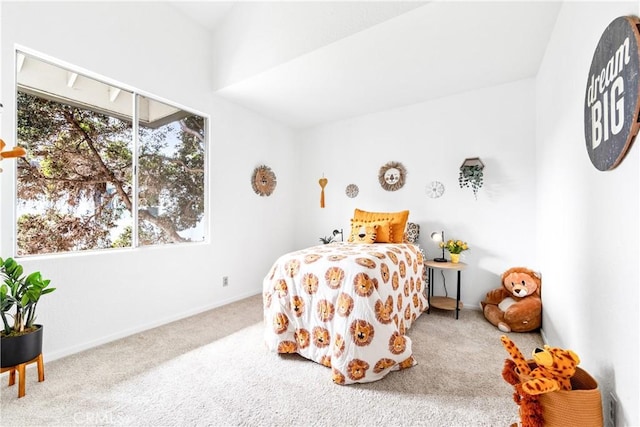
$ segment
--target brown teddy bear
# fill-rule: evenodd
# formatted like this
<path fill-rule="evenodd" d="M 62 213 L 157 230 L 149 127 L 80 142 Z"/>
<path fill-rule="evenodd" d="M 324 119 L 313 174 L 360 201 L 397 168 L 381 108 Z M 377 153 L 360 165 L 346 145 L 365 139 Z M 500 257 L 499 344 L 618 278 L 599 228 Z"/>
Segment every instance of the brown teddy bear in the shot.
<path fill-rule="evenodd" d="M 502 287 L 489 291 L 481 304 L 485 318 L 503 332 L 526 332 L 538 329 L 541 325 L 542 315 L 541 316 L 542 305 L 540 295 L 541 279 L 537 273 L 524 267 L 513 267 L 502 274 Z"/>

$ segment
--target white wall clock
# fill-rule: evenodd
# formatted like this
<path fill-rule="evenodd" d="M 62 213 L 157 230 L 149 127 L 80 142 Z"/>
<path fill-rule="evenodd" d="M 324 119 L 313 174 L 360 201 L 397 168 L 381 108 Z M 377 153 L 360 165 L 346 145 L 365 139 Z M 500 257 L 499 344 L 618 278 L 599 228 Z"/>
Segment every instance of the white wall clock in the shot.
<path fill-rule="evenodd" d="M 437 181 L 433 181 L 427 185 L 426 190 L 427 195 L 432 198 L 438 198 L 442 196 L 444 192 L 444 186 L 441 182 Z"/>

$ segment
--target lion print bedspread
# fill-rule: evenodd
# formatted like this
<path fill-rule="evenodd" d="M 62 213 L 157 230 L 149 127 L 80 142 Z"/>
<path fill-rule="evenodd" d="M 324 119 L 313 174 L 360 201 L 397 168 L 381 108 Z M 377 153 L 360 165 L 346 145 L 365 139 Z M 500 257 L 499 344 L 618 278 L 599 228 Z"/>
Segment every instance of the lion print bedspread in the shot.
<path fill-rule="evenodd" d="M 279 353 L 295 353 L 331 368 L 333 381 L 339 384 L 377 381 L 391 371 L 412 367 L 416 363 L 412 355 L 412 342 L 405 332 L 427 307 L 422 254 L 419 248 L 412 244 L 358 244 L 341 242 L 316 246 L 281 256 L 274 264 L 263 282 L 263 294 L 266 344 L 271 351 Z"/>

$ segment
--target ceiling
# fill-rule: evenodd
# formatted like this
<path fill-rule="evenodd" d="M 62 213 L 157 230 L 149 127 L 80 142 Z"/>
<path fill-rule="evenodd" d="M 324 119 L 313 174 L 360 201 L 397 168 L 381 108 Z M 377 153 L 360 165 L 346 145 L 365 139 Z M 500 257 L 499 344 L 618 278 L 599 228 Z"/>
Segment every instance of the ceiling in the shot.
<path fill-rule="evenodd" d="M 495 1 L 438 1 L 415 3 L 400 11 L 390 12 L 382 6 L 391 2 L 349 2 L 349 8 L 331 9 L 327 14 L 313 13 L 318 18 L 291 28 L 283 20 L 272 22 L 283 31 L 294 27 L 286 40 L 314 39 L 289 55 L 271 55 L 279 61 L 227 82 L 216 89 L 217 95 L 296 129 L 305 128 L 343 119 L 395 108 L 536 76 L 561 5 L 558 1 Z M 250 2 L 176 2 L 172 5 L 212 33 L 212 39 L 220 43 L 250 29 L 242 27 Z M 249 39 L 230 48 L 234 54 L 223 57 L 220 61 L 232 66 L 235 58 L 241 57 L 242 49 L 251 44 Z M 270 17 L 262 13 L 262 21 L 246 20 L 247 25 L 268 26 Z M 264 8 L 266 3 L 273 10 L 286 7 L 288 2 L 256 2 Z M 271 44 L 270 49 L 284 51 L 288 42 L 280 40 Z M 333 38 L 320 35 L 324 28 L 331 29 Z M 354 26 L 350 19 L 360 19 L 363 23 Z M 461 106 L 461 115 L 472 114 Z M 289 19 L 296 20 L 296 15 L 290 14 Z M 269 32 L 263 31 L 264 37 L 269 37 Z"/>

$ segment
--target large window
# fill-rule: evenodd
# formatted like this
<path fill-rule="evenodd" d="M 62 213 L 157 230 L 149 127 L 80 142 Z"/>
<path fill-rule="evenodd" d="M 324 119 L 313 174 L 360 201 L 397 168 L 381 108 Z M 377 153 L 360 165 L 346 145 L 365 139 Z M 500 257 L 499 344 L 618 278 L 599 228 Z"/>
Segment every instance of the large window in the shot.
<path fill-rule="evenodd" d="M 205 237 L 205 151 L 207 144 L 207 121 L 204 117 L 155 99 L 75 72 L 22 53 L 17 54 L 17 141 L 27 152 L 27 156 L 17 162 L 17 255 L 26 255 L 203 241 Z"/>

